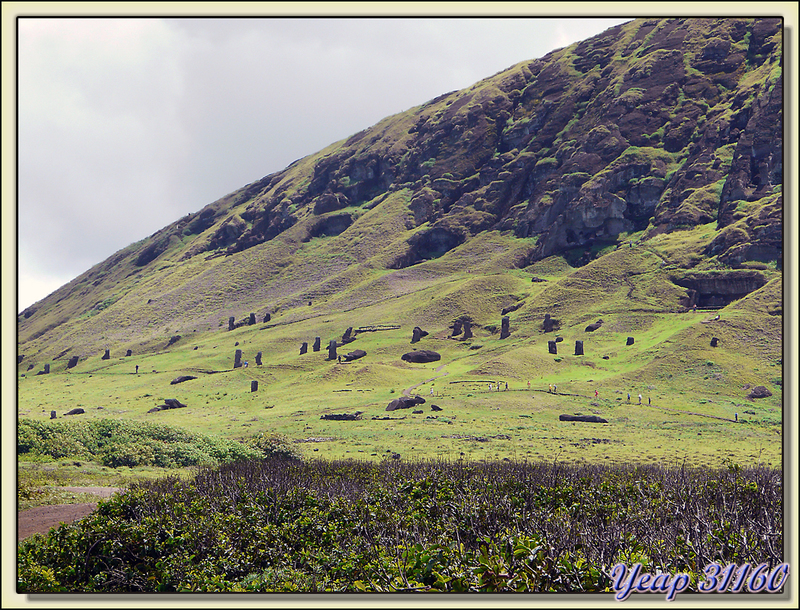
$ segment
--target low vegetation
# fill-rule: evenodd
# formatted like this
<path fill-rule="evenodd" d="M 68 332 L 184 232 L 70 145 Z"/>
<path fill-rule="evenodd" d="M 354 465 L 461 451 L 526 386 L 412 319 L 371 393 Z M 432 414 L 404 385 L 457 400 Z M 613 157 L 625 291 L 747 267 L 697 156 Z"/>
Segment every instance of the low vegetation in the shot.
<path fill-rule="evenodd" d="M 63 525 L 45 538 L 39 535 L 19 545 L 19 592 L 202 592 L 289 591 L 597 592 L 610 591 L 609 569 L 617 563 L 641 563 L 645 570 L 690 573 L 694 587 L 707 564 L 780 563 L 782 559 L 782 473 L 771 469 L 670 469 L 651 466 L 608 467 L 516 462 L 387 461 L 380 464 L 355 461 L 300 461 L 274 458 L 243 461 L 201 470 L 190 480 L 171 477 L 132 485 L 128 492 L 101 503 L 97 511 L 77 524 Z"/>

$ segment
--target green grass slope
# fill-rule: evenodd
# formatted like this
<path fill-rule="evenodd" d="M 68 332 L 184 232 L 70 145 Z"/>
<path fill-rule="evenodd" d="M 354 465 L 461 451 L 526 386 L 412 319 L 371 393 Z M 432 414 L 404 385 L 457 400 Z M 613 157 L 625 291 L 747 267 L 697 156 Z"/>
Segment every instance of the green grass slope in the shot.
<path fill-rule="evenodd" d="M 130 419 L 174 425 L 238 440 L 263 432 L 281 434 L 303 455 L 381 459 L 391 456 L 584 461 L 617 464 L 631 462 L 703 465 L 781 463 L 782 316 L 774 314 L 782 295 L 781 273 L 766 269 L 770 281 L 762 288 L 720 310 L 690 312 L 678 303 L 685 291 L 669 280 L 676 258 L 688 256 L 680 232 L 631 249 L 627 240 L 583 267 L 574 268 L 558 256 L 516 269 L 529 245 L 508 234 L 488 233 L 428 262 L 397 270 L 371 267 L 369 260 L 340 266 L 334 251 L 350 257 L 348 233 L 298 244 L 291 266 L 262 269 L 261 283 L 250 279 L 246 289 L 254 292 L 252 307 L 214 313 L 215 307 L 198 298 L 188 311 L 205 313 L 206 324 L 189 329 L 145 326 L 146 291 L 126 308 L 125 299 L 92 317 L 112 353 L 105 361 L 102 352 L 85 353 L 75 368 L 66 369 L 66 356 L 19 363 L 19 417 L 48 421 L 53 409 L 58 417 Z M 227 271 L 213 275 L 205 268 L 189 285 L 218 281 L 223 295 L 226 283 L 257 273 L 264 258 L 252 250 L 214 263 Z M 179 288 L 160 297 L 157 307 L 188 307 L 190 288 L 179 286 L 179 273 L 190 273 L 178 265 L 149 280 L 156 284 L 170 280 Z M 357 339 L 337 349 L 340 356 L 358 348 L 368 355 L 352 362 L 328 361 L 327 344 L 340 338 L 352 326 Z M 407 363 L 400 356 L 414 349 L 436 350 L 442 359 L 428 364 Z M 389 402 L 405 393 L 421 395 L 426 402 L 415 408 L 385 411 Z M 452 322 L 465 316 L 472 320 L 473 338 L 452 337 Z M 249 310 L 258 312 L 257 323 L 228 331 L 227 317 L 246 318 Z M 599 415 L 609 423 L 563 422 L 560 414 Z M 187 408 L 147 413 L 168 398 L 178 398 Z M 509 337 L 500 339 L 502 309 L 512 306 Z M 546 334 L 541 326 L 546 312 L 559 321 L 559 329 Z M 768 398 L 748 399 L 749 389 L 763 385 L 772 392 Z M 328 414 L 352 414 L 361 411 L 359 419 L 348 421 L 321 419 Z M 234 353 L 239 348 L 249 367 L 233 369 Z M 430 333 L 415 344 L 410 343 L 415 325 Z M 273 313 L 269 322 L 261 322 L 266 301 Z M 556 355 L 548 353 L 548 342 L 559 336 Z M 182 374 L 197 378 L 177 384 L 169 383 Z M 603 326 L 591 333 L 585 328 L 600 318 Z M 575 341 L 583 341 L 584 355 L 574 355 Z M 77 406 L 86 410 L 82 415 L 63 415 Z M 47 361 L 51 374 L 35 375 Z M 146 332 L 147 341 L 135 341 L 138 332 Z M 301 343 L 308 342 L 308 353 L 300 355 Z M 262 365 L 255 365 L 256 352 L 262 352 Z M 318 336 L 322 350 L 311 349 Z M 176 331 L 182 337 L 169 346 Z"/>

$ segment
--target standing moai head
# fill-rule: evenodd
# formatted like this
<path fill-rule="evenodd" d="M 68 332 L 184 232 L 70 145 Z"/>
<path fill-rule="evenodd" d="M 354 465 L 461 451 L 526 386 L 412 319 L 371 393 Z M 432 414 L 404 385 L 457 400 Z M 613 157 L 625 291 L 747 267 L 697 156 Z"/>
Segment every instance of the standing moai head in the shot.
<path fill-rule="evenodd" d="M 501 333 L 500 338 L 502 339 L 507 338 L 510 334 L 510 321 L 508 316 L 503 316 L 501 324 Z"/>
<path fill-rule="evenodd" d="M 72 368 L 78 364 L 79 358 L 78 356 L 72 356 L 68 362 L 67 366 L 67 370 L 68 369 Z"/>
<path fill-rule="evenodd" d="M 250 313 L 249 316 L 248 324 L 251 325 L 255 325 L 256 323 L 256 314 L 254 313 Z"/>
<path fill-rule="evenodd" d="M 353 340 L 352 334 L 353 328 L 349 327 L 345 332 L 343 335 L 342 340 L 342 344 L 347 343 Z"/>
<path fill-rule="evenodd" d="M 464 321 L 463 324 L 463 339 L 468 339 L 473 337 L 473 334 L 471 328 L 471 322 L 469 321 Z"/>
<path fill-rule="evenodd" d="M 584 341 L 577 340 L 575 344 L 575 355 L 584 355 L 583 342 Z"/>
<path fill-rule="evenodd" d="M 104 354 L 101 358 L 103 360 L 108 360 L 110 357 L 110 351 L 109 349 L 105 349 Z"/>
<path fill-rule="evenodd" d="M 419 327 L 415 327 L 412 332 L 412 336 L 411 343 L 414 343 L 418 342 L 421 338 L 421 330 Z"/>
<path fill-rule="evenodd" d="M 557 342 L 553 340 L 549 340 L 551 341 L 548 341 L 548 350 L 550 354 L 557 354 Z"/>
<path fill-rule="evenodd" d="M 266 313 L 264 316 L 263 321 L 265 323 L 270 321 L 271 319 L 271 315 L 270 313 Z"/>
<path fill-rule="evenodd" d="M 462 333 L 462 320 L 458 319 L 453 324 L 453 331 L 451 336 L 456 336 Z"/>
<path fill-rule="evenodd" d="M 132 350 L 130 349 L 128 349 L 126 353 L 126 357 L 128 357 L 132 355 Z"/>
<path fill-rule="evenodd" d="M 56 411 L 52 410 L 50 413 L 50 419 L 56 419 Z"/>
<path fill-rule="evenodd" d="M 300 350 L 300 354 L 302 355 L 307 353 L 308 349 L 308 344 L 307 342 L 303 342 L 301 345 Z"/>
<path fill-rule="evenodd" d="M 315 352 L 319 352 L 321 348 L 321 339 L 320 337 L 316 337 L 314 342 L 313 345 L 313 351 Z"/>
<path fill-rule="evenodd" d="M 260 351 L 256 353 L 255 361 L 257 365 L 261 365 L 262 363 L 262 352 Z"/>
<path fill-rule="evenodd" d="M 242 356 L 242 350 L 238 349 L 235 352 L 234 368 L 238 368 L 242 366 L 241 358 Z"/>
<path fill-rule="evenodd" d="M 251 392 L 256 392 L 258 389 L 258 381 L 256 380 L 252 380 L 251 383 Z"/>
<path fill-rule="evenodd" d="M 329 360 L 333 360 L 337 358 L 337 344 L 335 340 L 331 340 L 329 344 L 328 349 L 329 354 L 328 357 Z"/>
<path fill-rule="evenodd" d="M 626 345 L 629 346 L 634 344 L 634 337 L 627 337 Z"/>
<path fill-rule="evenodd" d="M 713 337 L 711 340 L 710 345 L 712 347 L 717 347 L 718 343 L 718 339 L 717 337 Z"/>
<path fill-rule="evenodd" d="M 49 363 L 44 365 L 44 374 L 49 374 L 50 372 L 50 365 Z"/>
<path fill-rule="evenodd" d="M 234 330 L 235 328 L 235 317 L 231 316 L 228 321 L 228 330 Z"/>

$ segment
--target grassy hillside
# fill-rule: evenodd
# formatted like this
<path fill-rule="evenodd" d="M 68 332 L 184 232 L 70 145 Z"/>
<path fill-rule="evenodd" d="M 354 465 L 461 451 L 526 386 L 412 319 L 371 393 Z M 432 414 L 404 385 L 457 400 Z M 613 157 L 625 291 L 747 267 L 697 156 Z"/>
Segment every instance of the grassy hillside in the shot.
<path fill-rule="evenodd" d="M 337 271 L 337 258 L 324 252 L 347 252 L 347 235 L 301 243 L 278 281 L 256 289 L 276 294 L 270 322 L 262 322 L 264 310 L 255 307 L 257 323 L 228 331 L 228 314 L 240 321 L 250 314 L 247 308 L 210 318 L 168 346 L 173 329 L 159 328 L 160 341 L 121 343 L 117 337 L 133 334 L 128 326 L 109 332 L 110 358 L 94 352 L 67 370 L 66 356 L 52 361 L 49 375 L 37 375 L 41 360 L 29 372 L 27 358 L 19 366 L 19 416 L 45 420 L 80 406 L 86 413 L 68 417 L 129 419 L 181 426 L 202 433 L 240 439 L 262 431 L 284 435 L 302 455 L 383 459 L 389 456 L 494 459 L 506 457 L 614 464 L 634 462 L 669 464 L 719 465 L 728 460 L 743 464 L 781 464 L 782 316 L 769 314 L 782 295 L 781 273 L 763 270 L 769 282 L 760 289 L 720 310 L 688 311 L 678 303 L 685 291 L 669 280 L 676 258 L 687 257 L 687 236 L 675 233 L 632 247 L 626 240 L 584 267 L 572 268 L 562 257 L 551 257 L 521 269 L 510 267 L 520 246 L 512 235 L 488 233 L 437 258 L 405 269 L 389 270 L 358 263 Z M 360 348 L 368 355 L 352 362 L 328 361 L 327 344 L 340 339 L 348 327 L 354 327 L 356 340 L 338 348 L 339 356 Z M 404 393 L 419 394 L 427 402 L 413 409 L 385 411 L 390 401 Z M 416 348 L 438 351 L 442 360 L 426 364 L 407 363 L 400 356 Z M 453 321 L 465 315 L 472 320 L 473 338 L 451 337 Z M 609 423 L 559 422 L 560 414 L 597 414 Z M 168 398 L 178 398 L 187 408 L 147 413 Z M 500 339 L 502 310 L 510 305 L 510 337 Z M 357 421 L 321 420 L 322 415 L 363 412 Z M 541 326 L 546 312 L 561 322 L 559 329 L 546 334 Z M 767 398 L 747 399 L 750 388 L 763 385 L 773 394 Z M 121 325 L 110 309 L 95 315 L 111 328 Z M 415 325 L 430 333 L 412 346 L 411 337 Z M 343 247 L 321 250 L 320 240 L 340 241 Z M 556 355 L 548 353 L 548 341 L 561 336 Z M 249 366 L 233 369 L 235 350 Z M 174 385 L 169 383 L 182 374 L 197 378 Z M 583 341 L 584 355 L 574 356 L 575 341 Z M 602 318 L 600 329 L 587 333 L 586 326 Z M 313 352 L 314 338 L 320 337 L 321 351 Z M 300 355 L 301 343 L 308 342 L 308 353 Z M 239 273 L 256 272 L 256 264 Z M 263 365 L 254 364 L 260 350 Z M 304 258 L 315 261 L 304 269 Z"/>

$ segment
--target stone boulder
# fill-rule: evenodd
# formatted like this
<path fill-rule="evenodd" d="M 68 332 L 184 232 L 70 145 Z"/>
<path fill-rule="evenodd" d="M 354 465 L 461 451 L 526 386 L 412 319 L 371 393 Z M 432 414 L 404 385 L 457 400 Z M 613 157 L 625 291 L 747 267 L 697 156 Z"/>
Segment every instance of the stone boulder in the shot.
<path fill-rule="evenodd" d="M 747 397 L 751 399 L 765 398 L 773 395 L 765 386 L 755 386 L 750 392 Z"/>
<path fill-rule="evenodd" d="M 65 413 L 65 415 L 75 415 L 84 414 L 85 410 L 82 408 L 75 408 Z M 51 417 L 52 419 L 52 415 L 54 412 L 51 413 Z"/>
<path fill-rule="evenodd" d="M 405 354 L 400 358 L 404 361 L 414 363 L 426 363 L 438 361 L 442 358 L 437 352 L 429 350 L 416 350 Z"/>
<path fill-rule="evenodd" d="M 386 408 L 386 411 L 393 411 L 399 409 L 403 409 L 412 408 L 420 404 L 426 403 L 425 399 L 419 396 L 402 396 L 393 400 L 392 400 Z"/>

